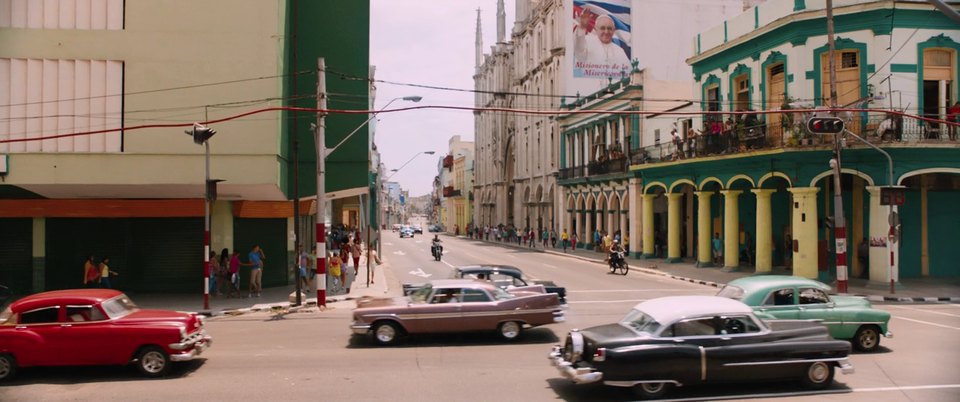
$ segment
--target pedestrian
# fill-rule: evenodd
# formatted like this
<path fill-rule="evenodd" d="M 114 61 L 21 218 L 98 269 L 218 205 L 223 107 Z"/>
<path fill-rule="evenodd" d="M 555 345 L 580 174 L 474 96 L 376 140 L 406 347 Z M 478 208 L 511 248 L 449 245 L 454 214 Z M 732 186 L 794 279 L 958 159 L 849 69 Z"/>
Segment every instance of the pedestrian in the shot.
<path fill-rule="evenodd" d="M 575 251 L 577 247 L 578 236 L 576 232 L 572 232 L 571 235 L 571 251 Z"/>
<path fill-rule="evenodd" d="M 857 258 L 860 263 L 861 267 L 861 276 L 866 278 L 869 271 L 869 245 L 868 241 L 866 237 L 864 237 L 857 247 Z"/>
<path fill-rule="evenodd" d="M 359 237 L 356 237 L 351 245 L 350 250 L 352 257 L 354 267 L 354 271 L 355 277 L 358 276 L 359 266 L 360 257 L 363 249 Z"/>
<path fill-rule="evenodd" d="M 716 232 L 712 241 L 712 251 L 713 259 L 715 264 L 721 264 L 722 250 L 723 245 L 718 232 Z"/>
<path fill-rule="evenodd" d="M 94 256 L 89 254 L 84 263 L 84 273 L 82 283 L 85 288 L 96 288 L 99 284 L 101 275 L 99 270 L 94 262 Z"/>
<path fill-rule="evenodd" d="M 557 234 L 555 230 L 556 229 L 551 229 L 550 232 L 549 237 L 550 235 L 550 240 L 552 248 L 556 248 L 557 238 Z"/>
<path fill-rule="evenodd" d="M 243 264 L 240 260 L 239 255 L 239 251 L 235 250 L 229 258 L 228 268 L 228 272 L 230 276 L 230 286 L 228 289 L 228 298 L 235 296 L 239 299 L 241 297 L 240 290 L 239 267 Z M 225 253 L 228 249 L 224 249 Z"/>
<path fill-rule="evenodd" d="M 349 239 L 341 245 L 339 258 L 341 266 L 340 282 L 346 286 L 347 267 L 349 266 L 350 257 L 349 253 L 350 253 L 351 244 Z"/>
<path fill-rule="evenodd" d="M 542 229 L 542 244 L 544 249 L 546 249 L 547 248 L 550 237 L 550 232 L 546 229 Z"/>
<path fill-rule="evenodd" d="M 231 276 L 229 270 L 229 265 L 230 257 L 228 248 L 223 248 L 218 257 L 219 270 L 216 274 L 218 275 L 218 281 L 217 294 L 220 295 L 224 293 L 220 290 L 227 287 L 227 293 L 229 293 L 229 288 L 231 285 Z"/>
<path fill-rule="evenodd" d="M 249 288 L 249 297 L 260 297 L 262 290 L 262 273 L 264 266 L 265 254 L 259 245 L 254 245 L 248 256 L 249 263 L 251 267 L 251 272 Z"/>
<path fill-rule="evenodd" d="M 566 228 L 565 227 L 561 233 L 561 241 L 564 253 L 566 253 L 568 245 L 569 239 L 570 238 Z"/>
<path fill-rule="evenodd" d="M 99 265 L 100 281 L 100 287 L 106 289 L 110 289 L 112 288 L 110 280 L 111 275 L 115 276 L 119 275 L 117 273 L 109 269 L 109 256 L 104 256 Z"/>
<path fill-rule="evenodd" d="M 297 261 L 298 269 L 300 280 L 301 285 L 302 285 L 301 289 L 310 289 L 312 286 L 312 282 L 309 273 L 311 262 L 308 254 L 303 250 L 302 246 L 298 246 Z"/>
<path fill-rule="evenodd" d="M 594 251 L 595 251 L 599 252 L 601 248 L 602 237 L 601 233 L 599 229 L 595 229 L 594 233 L 593 234 L 593 241 Z"/>
<path fill-rule="evenodd" d="M 216 252 L 211 250 L 208 255 L 209 260 L 208 263 L 209 287 L 209 293 L 215 296 L 219 296 L 221 294 L 218 289 L 220 269 L 219 260 Z"/>
<path fill-rule="evenodd" d="M 344 280 L 343 275 L 344 271 L 341 267 L 342 260 L 339 255 L 335 254 L 331 251 L 329 251 L 327 260 L 329 265 L 329 269 L 328 270 L 331 276 L 334 280 L 335 285 L 340 288 L 344 288 Z"/>

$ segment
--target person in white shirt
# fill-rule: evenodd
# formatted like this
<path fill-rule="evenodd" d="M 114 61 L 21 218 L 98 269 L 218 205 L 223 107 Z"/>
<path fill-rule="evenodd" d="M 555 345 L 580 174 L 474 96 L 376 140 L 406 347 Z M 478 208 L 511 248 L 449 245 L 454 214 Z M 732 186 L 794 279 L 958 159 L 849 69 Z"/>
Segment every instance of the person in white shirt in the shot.
<path fill-rule="evenodd" d="M 630 62 L 623 48 L 612 41 L 616 29 L 613 19 L 608 15 L 601 15 L 596 18 L 593 31 L 588 33 L 590 14 L 586 11 L 580 16 L 579 25 L 575 30 L 574 47 L 575 60 L 585 64 L 577 66 L 583 68 L 601 68 L 614 71 L 629 70 Z"/>

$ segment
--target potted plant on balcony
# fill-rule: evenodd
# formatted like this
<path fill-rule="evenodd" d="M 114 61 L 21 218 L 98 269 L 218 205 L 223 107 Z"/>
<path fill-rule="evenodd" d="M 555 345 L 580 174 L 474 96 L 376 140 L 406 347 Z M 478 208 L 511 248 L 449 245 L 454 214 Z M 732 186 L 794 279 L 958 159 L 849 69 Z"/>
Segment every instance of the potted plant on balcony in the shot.
<path fill-rule="evenodd" d="M 780 108 L 784 112 L 781 116 L 781 129 L 787 145 L 789 146 L 806 145 L 812 145 L 813 139 L 804 129 L 802 124 L 798 124 L 798 113 L 788 112 L 795 108 L 796 99 L 785 95 Z"/>

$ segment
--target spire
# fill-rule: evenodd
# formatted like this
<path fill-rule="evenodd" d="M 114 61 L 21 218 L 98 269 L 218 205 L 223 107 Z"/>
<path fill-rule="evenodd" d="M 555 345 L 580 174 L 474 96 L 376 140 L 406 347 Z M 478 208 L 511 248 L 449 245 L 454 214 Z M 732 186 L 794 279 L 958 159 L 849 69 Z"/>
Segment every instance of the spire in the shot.
<path fill-rule="evenodd" d="M 504 43 L 505 39 L 505 11 L 504 0 L 498 0 L 497 9 L 497 43 Z"/>
<path fill-rule="evenodd" d="M 481 22 L 480 13 L 481 11 L 479 7 L 476 11 L 477 11 L 476 33 L 475 46 L 475 66 L 478 72 L 482 62 L 482 43 Z"/>

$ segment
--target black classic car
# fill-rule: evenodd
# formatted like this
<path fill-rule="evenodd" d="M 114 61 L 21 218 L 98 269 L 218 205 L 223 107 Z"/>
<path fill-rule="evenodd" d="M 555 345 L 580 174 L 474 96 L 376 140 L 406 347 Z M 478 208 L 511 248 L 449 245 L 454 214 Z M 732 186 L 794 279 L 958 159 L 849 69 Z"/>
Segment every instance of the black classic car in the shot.
<path fill-rule="evenodd" d="M 562 345 L 555 346 L 548 357 L 562 375 L 578 383 L 602 382 L 608 386 L 632 387 L 639 397 L 652 398 L 661 396 L 674 387 L 699 384 L 796 379 L 810 389 L 822 389 L 831 385 L 836 367 L 846 374 L 853 373 L 853 368 L 847 359 L 851 346 L 848 342 L 831 338 L 826 327 L 816 322 L 796 320 L 762 321 L 755 316 L 752 309 L 739 301 L 713 296 L 674 296 L 648 300 L 637 305 L 619 322 L 570 332 Z"/>
<path fill-rule="evenodd" d="M 561 304 L 566 304 L 565 296 L 566 292 L 565 287 L 559 286 L 552 281 L 535 279 L 525 276 L 519 268 L 513 266 L 503 265 L 468 265 L 454 268 L 450 277 L 455 279 L 459 278 L 478 279 L 488 281 L 503 289 L 541 285 L 544 287 L 547 293 L 553 293 L 557 294 Z M 403 284 L 404 292 L 407 296 L 424 285 L 422 284 Z"/>

